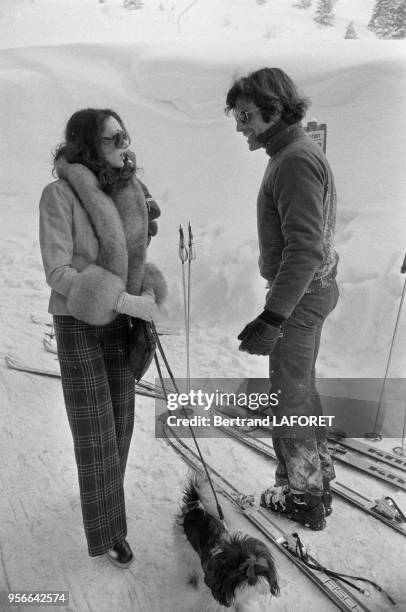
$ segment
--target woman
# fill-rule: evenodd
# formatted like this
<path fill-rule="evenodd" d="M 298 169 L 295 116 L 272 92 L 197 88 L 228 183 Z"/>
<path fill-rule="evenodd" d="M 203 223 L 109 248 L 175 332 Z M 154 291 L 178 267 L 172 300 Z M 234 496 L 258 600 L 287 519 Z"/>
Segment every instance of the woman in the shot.
<path fill-rule="evenodd" d="M 127 533 L 123 481 L 134 421 L 134 377 L 128 366 L 127 345 L 129 327 L 127 315 L 151 321 L 166 292 L 165 282 L 160 272 L 151 264 L 146 264 L 146 248 L 151 234 L 156 234 L 153 218 L 160 215 L 157 206 L 148 205 L 145 198 L 146 188 L 136 178 L 135 155 L 128 150 L 130 139 L 119 116 L 113 110 L 85 109 L 74 113 L 67 123 L 64 143 L 57 148 L 53 164 L 58 178 L 44 189 L 40 203 L 40 244 L 47 282 L 52 288 L 48 310 L 53 315 L 65 404 L 74 442 L 84 525 L 90 557 L 107 553 L 110 560 L 119 567 L 128 567 L 134 558 L 126 539 Z"/>

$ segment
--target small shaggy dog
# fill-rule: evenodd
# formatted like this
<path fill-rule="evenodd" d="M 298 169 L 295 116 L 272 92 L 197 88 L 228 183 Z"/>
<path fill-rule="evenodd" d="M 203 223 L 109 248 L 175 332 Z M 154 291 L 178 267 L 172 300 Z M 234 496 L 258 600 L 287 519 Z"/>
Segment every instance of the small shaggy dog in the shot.
<path fill-rule="evenodd" d="M 271 597 L 279 593 L 276 571 L 271 553 L 263 542 L 255 538 L 238 532 L 229 534 L 222 522 L 215 516 L 216 512 L 212 492 L 207 479 L 194 473 L 188 480 L 185 486 L 181 511 L 177 518 L 177 525 L 181 527 L 189 543 L 183 552 L 189 563 L 190 581 L 197 588 L 200 581 L 199 576 L 203 578 L 215 601 L 207 606 L 206 610 L 213 612 L 229 609 L 235 612 L 266 612 L 269 608 Z"/>

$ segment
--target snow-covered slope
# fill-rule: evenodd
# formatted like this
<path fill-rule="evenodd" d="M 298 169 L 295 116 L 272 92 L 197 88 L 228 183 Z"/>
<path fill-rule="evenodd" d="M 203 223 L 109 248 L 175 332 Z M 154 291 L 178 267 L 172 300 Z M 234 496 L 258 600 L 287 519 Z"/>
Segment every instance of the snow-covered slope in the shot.
<path fill-rule="evenodd" d="M 293 40 L 304 37 L 321 40 L 343 40 L 348 23 L 353 20 L 356 32 L 360 39 L 376 38 L 366 27 L 370 19 L 375 0 L 336 0 L 333 11 L 335 17 L 331 26 L 325 28 L 314 21 L 318 2 L 314 0 L 312 6 L 304 11 L 294 7 L 295 0 L 267 0 L 263 2 L 254 0 L 145 0 L 142 8 L 138 10 L 124 10 L 122 0 L 2 0 L 0 7 L 3 34 L 0 46 L 11 47 L 33 44 L 46 40 L 50 44 L 59 44 L 65 42 L 92 42 L 121 40 L 126 41 L 155 40 L 160 43 L 169 40 L 201 39 L 216 38 L 224 44 L 245 38 L 267 41 L 289 38 Z"/>

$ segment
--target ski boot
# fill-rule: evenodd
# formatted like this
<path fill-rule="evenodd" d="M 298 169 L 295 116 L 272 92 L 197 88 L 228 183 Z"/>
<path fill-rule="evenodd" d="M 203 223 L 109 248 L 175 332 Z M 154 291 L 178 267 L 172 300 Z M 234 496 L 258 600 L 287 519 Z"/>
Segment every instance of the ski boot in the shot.
<path fill-rule="evenodd" d="M 322 530 L 326 526 L 324 505 L 321 496 L 317 496 L 310 494 L 298 494 L 290 492 L 289 485 L 272 487 L 264 491 L 261 495 L 260 505 L 278 514 L 285 516 L 290 519 L 296 521 L 313 530 Z"/>
<path fill-rule="evenodd" d="M 332 495 L 329 481 L 325 480 L 323 480 L 323 491 L 322 500 L 324 507 L 325 511 L 325 515 L 326 517 L 332 514 Z"/>

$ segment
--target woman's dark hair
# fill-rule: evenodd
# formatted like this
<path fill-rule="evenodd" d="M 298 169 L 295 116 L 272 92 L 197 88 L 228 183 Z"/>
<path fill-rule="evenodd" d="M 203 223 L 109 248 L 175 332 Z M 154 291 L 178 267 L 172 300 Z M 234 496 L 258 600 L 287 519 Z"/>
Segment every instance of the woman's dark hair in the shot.
<path fill-rule="evenodd" d="M 281 113 L 281 118 L 285 123 L 290 124 L 297 123 L 303 118 L 310 103 L 308 99 L 300 94 L 296 86 L 290 78 L 283 70 L 276 68 L 263 68 L 249 74 L 248 76 L 236 79 L 227 94 L 225 112 L 229 113 L 235 106 L 238 97 L 242 97 L 252 101 L 260 109 L 263 120 L 268 122 L 275 113 Z"/>
<path fill-rule="evenodd" d="M 117 113 L 110 109 L 101 109 L 87 108 L 75 112 L 68 121 L 65 130 L 65 140 L 56 149 L 54 156 L 54 173 L 56 173 L 56 168 L 59 157 L 63 157 L 70 163 L 79 163 L 84 165 L 96 175 L 103 190 L 108 194 L 125 186 L 136 170 L 135 164 L 128 158 L 124 158 L 124 166 L 120 168 L 114 168 L 109 165 L 102 155 L 100 149 L 100 141 L 104 128 L 105 121 L 110 117 L 115 118 L 125 132 L 126 131 L 123 121 Z"/>

